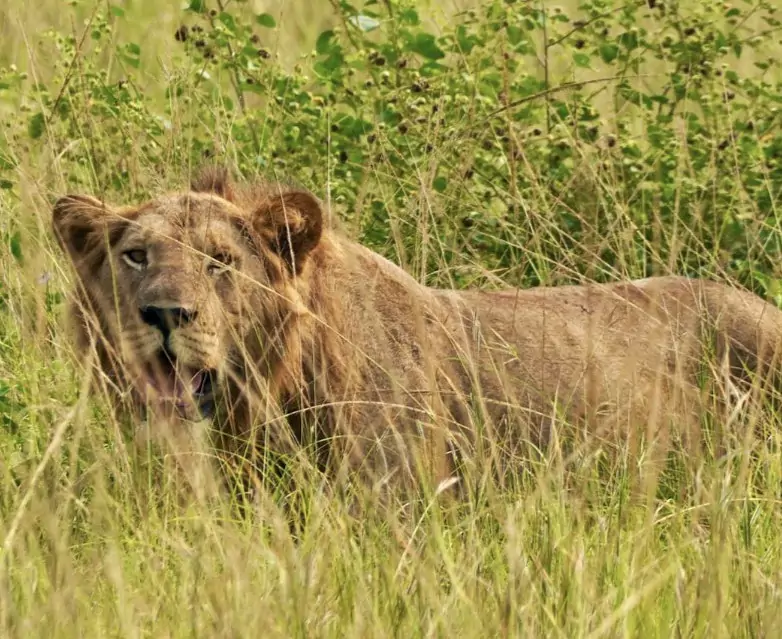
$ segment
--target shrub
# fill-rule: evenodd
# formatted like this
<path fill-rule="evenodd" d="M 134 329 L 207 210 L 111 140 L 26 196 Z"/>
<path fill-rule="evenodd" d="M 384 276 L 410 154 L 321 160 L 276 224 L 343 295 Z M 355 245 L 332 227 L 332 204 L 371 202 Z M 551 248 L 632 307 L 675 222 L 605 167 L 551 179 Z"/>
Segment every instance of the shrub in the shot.
<path fill-rule="evenodd" d="M 142 59 L 144 42 L 114 42 L 115 25 L 127 18 L 118 6 L 97 10 L 81 38 L 48 33 L 55 64 L 53 77 L 35 85 L 14 70 L 3 72 L 0 95 L 22 107 L 10 125 L 15 137 L 61 168 L 68 184 L 132 197 L 151 188 L 149 174 L 170 183 L 203 161 L 222 161 L 248 176 L 257 172 L 296 179 L 327 199 L 363 242 L 402 261 L 431 283 L 467 283 L 492 272 L 515 284 L 648 274 L 671 270 L 692 274 L 722 269 L 757 290 L 777 293 L 775 264 L 779 262 L 779 231 L 775 211 L 782 181 L 778 61 L 768 52 L 780 20 L 770 1 L 748 6 L 666 2 L 582 2 L 576 12 L 507 0 L 494 0 L 457 15 L 438 35 L 410 1 L 370 2 L 362 9 L 339 1 L 334 28 L 319 34 L 314 52 L 287 70 L 269 49 L 277 23 L 272 15 L 216 9 L 218 3 L 194 0 L 183 10 L 181 26 L 171 36 L 180 46 L 173 69 L 152 85 Z M 13 187 L 13 151 L 0 155 L 4 188 Z"/>

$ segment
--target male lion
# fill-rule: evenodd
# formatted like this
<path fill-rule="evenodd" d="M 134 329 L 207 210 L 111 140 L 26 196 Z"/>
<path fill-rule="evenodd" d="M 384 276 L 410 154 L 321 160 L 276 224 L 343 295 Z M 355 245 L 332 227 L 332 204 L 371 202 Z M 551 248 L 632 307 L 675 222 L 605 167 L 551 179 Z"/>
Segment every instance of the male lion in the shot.
<path fill-rule="evenodd" d="M 496 291 L 439 290 L 423 286 L 396 265 L 329 228 L 317 199 L 305 190 L 269 183 L 234 185 L 225 171 L 207 171 L 194 180 L 189 191 L 158 198 L 136 207 L 113 208 L 87 195 L 65 195 L 54 204 L 53 222 L 57 237 L 73 262 L 80 285 L 72 307 L 79 326 L 80 349 L 96 348 L 99 368 L 121 404 L 141 414 L 172 415 L 183 430 L 190 421 L 207 418 L 221 450 L 250 457 L 262 449 L 285 453 L 307 444 L 316 444 L 318 461 L 332 473 L 353 472 L 372 482 L 426 477 L 439 483 L 458 472 L 457 461 L 482 450 L 512 465 L 514 448 L 524 443 L 543 447 L 565 423 L 598 439 L 641 433 L 667 447 L 674 426 L 688 442 L 696 437 L 705 402 L 701 377 L 710 355 L 724 373 L 710 379 L 733 389 L 745 387 L 749 373 L 771 369 L 782 334 L 782 312 L 753 295 L 718 283 L 673 276 L 619 283 Z M 269 415 L 275 405 L 284 418 Z"/>

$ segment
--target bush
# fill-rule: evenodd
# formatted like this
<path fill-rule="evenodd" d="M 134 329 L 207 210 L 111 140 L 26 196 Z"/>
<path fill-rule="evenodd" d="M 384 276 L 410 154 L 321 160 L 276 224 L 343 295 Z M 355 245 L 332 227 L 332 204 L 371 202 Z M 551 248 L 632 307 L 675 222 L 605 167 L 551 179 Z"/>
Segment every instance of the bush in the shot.
<path fill-rule="evenodd" d="M 490 272 L 518 285 L 574 279 L 581 273 L 598 279 L 672 271 L 690 274 L 721 269 L 762 293 L 776 282 L 780 235 L 775 213 L 782 181 L 778 62 L 768 51 L 780 22 L 770 1 L 746 8 L 705 2 L 686 7 L 676 2 L 582 2 L 576 16 L 558 8 L 543 10 L 533 3 L 494 0 L 458 16 L 437 36 L 409 0 L 369 4 L 361 10 L 340 1 L 335 28 L 319 34 L 313 52 L 288 71 L 267 48 L 277 23 L 272 15 L 212 9 L 213 3 L 195 0 L 182 13 L 182 25 L 170 36 L 181 45 L 172 71 L 153 86 L 141 61 L 144 42 L 115 43 L 116 25 L 127 19 L 118 6 L 97 10 L 82 39 L 50 32 L 50 48 L 56 61 L 53 77 L 36 85 L 14 71 L 3 72 L 0 95 L 17 106 L 36 105 L 19 111 L 10 128 L 33 152 L 58 163 L 70 188 L 90 188 L 128 198 L 151 187 L 138 168 L 169 183 L 202 162 L 220 160 L 247 175 L 260 173 L 295 179 L 329 200 L 362 241 L 403 261 L 429 282 L 464 284 Z M 13 151 L 5 149 L 0 164 L 6 189 L 13 186 Z M 748 21 L 768 27 L 766 31 L 748 30 Z"/>

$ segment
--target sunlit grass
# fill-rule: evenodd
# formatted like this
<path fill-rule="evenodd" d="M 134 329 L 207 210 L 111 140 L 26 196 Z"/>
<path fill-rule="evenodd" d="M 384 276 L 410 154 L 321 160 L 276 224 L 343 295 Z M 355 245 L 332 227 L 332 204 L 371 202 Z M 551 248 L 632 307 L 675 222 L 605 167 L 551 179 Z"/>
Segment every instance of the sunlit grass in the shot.
<path fill-rule="evenodd" d="M 248 512 L 227 501 L 181 501 L 171 464 L 151 451 L 133 448 L 102 397 L 86 396 L 84 362 L 73 354 L 65 331 L 63 297 L 71 276 L 49 233 L 49 202 L 68 186 L 55 154 L 32 152 L 22 130 L 1 133 L 20 162 L 14 190 L 0 190 L 0 230 L 22 228 L 22 258 L 7 241 L 0 248 L 0 635 L 11 637 L 97 637 L 486 636 L 773 636 L 782 623 L 779 584 L 782 567 L 782 531 L 778 415 L 766 415 L 768 441 L 753 442 L 752 460 L 741 435 L 729 442 L 728 456 L 677 463 L 640 498 L 630 490 L 638 459 L 622 455 L 610 462 L 597 456 L 568 456 L 554 449 L 504 489 L 489 482 L 476 486 L 465 503 L 446 505 L 434 498 L 408 516 L 372 510 L 358 520 L 338 497 L 327 495 L 316 482 L 300 485 L 295 506 L 307 515 L 305 527 L 272 495 L 261 497 Z M 524 258 L 538 266 L 542 280 L 638 275 L 649 259 L 662 272 L 671 266 L 657 259 L 654 245 L 640 258 L 627 238 L 632 229 L 619 201 L 612 232 L 575 247 L 554 263 L 545 255 L 570 240 L 553 222 L 552 199 L 541 191 L 540 199 L 525 203 L 534 233 Z M 0 65 L 13 64 L 45 78 L 54 64 L 36 48 L 41 34 L 50 27 L 80 36 L 93 8 L 85 2 L 75 14 L 57 0 L 28 3 L 12 0 L 0 7 Z M 122 4 L 127 14 L 115 37 L 144 42 L 143 60 L 151 92 L 174 47 L 181 1 L 136 0 Z M 279 17 L 279 41 L 267 45 L 291 65 L 312 47 L 317 34 L 336 19 L 329 4 L 287 2 L 252 4 Z M 704 272 L 726 276 L 720 253 L 702 248 Z M 496 284 L 497 276 L 469 262 L 463 268 L 476 283 Z M 138 171 L 162 188 L 182 188 L 175 180 L 142 166 Z M 421 249 L 444 255 L 446 242 L 436 237 L 421 242 Z M 616 264 L 606 264 L 597 257 L 607 244 L 620 251 Z M 594 197 L 612 198 L 619 184 L 600 183 Z M 427 261 L 419 253 L 411 270 L 423 279 Z M 583 157 L 585 181 L 592 186 L 591 157 Z M 443 4 L 435 22 L 461 6 Z M 590 273 L 578 273 L 578 266 L 591 256 Z M 441 260 L 443 282 L 453 266 Z M 423 228 L 429 211 L 421 204 L 420 223 Z M 587 229 L 593 221 L 585 211 L 581 220 Z"/>

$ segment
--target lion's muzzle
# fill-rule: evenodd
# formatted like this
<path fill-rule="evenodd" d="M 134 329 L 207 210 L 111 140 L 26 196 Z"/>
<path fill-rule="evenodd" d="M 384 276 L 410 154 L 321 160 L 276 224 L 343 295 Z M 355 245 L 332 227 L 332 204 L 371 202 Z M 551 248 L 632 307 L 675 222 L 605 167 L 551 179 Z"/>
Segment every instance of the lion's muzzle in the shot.
<path fill-rule="evenodd" d="M 161 332 L 163 337 L 163 343 L 155 358 L 146 366 L 146 383 L 151 389 L 158 400 L 172 404 L 181 415 L 189 415 L 195 407 L 200 417 L 212 417 L 215 405 L 214 388 L 217 377 L 217 371 L 207 367 L 199 367 L 184 363 L 182 358 L 172 349 L 170 338 L 174 330 L 185 328 L 196 320 L 197 310 L 180 307 L 145 306 L 139 309 L 141 317 L 145 323 Z"/>
<path fill-rule="evenodd" d="M 198 369 L 183 365 L 179 362 L 174 354 L 165 349 L 159 352 L 155 360 L 149 363 L 147 367 L 147 383 L 154 391 L 159 400 L 172 403 L 179 413 L 187 416 L 195 407 L 201 417 L 212 417 L 214 412 L 216 371 L 212 369 Z"/>
<path fill-rule="evenodd" d="M 160 330 L 166 340 L 173 329 L 189 325 L 197 318 L 197 310 L 180 307 L 167 308 L 156 306 L 146 306 L 139 309 L 142 319 L 149 325 Z"/>

